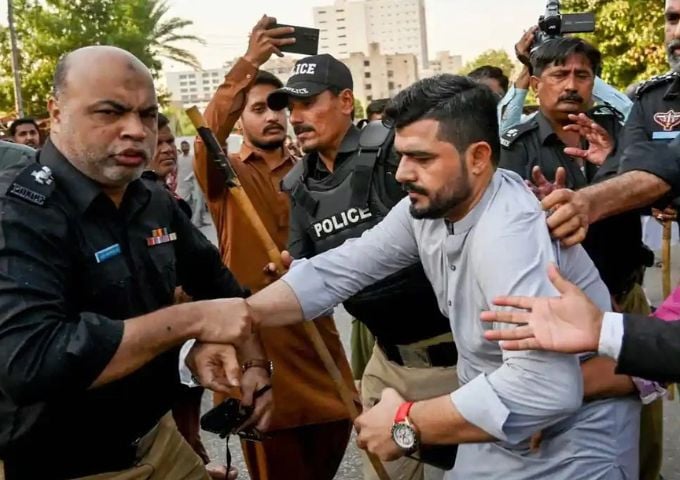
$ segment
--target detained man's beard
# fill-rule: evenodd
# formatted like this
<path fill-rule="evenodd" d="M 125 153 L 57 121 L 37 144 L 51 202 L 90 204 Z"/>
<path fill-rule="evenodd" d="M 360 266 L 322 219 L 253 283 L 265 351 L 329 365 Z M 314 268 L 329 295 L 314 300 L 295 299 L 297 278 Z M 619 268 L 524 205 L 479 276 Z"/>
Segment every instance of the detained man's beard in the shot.
<path fill-rule="evenodd" d="M 280 140 L 276 140 L 268 142 L 262 142 L 252 138 L 251 143 L 257 148 L 266 151 L 271 151 L 279 149 L 283 147 L 285 139 Z"/>
<path fill-rule="evenodd" d="M 674 52 L 676 49 L 680 49 L 680 40 L 672 40 L 667 46 L 667 59 L 670 66 L 673 72 L 680 73 L 680 55 L 675 54 Z"/>
<path fill-rule="evenodd" d="M 408 192 L 418 193 L 429 198 L 430 202 L 428 206 L 419 208 L 413 202 L 410 206 L 410 214 L 415 219 L 438 219 L 446 217 L 451 211 L 466 200 L 471 195 L 471 189 L 469 184 L 465 179 L 461 179 L 457 184 L 448 187 L 431 197 L 425 189 L 411 184 L 405 184 L 404 189 Z"/>

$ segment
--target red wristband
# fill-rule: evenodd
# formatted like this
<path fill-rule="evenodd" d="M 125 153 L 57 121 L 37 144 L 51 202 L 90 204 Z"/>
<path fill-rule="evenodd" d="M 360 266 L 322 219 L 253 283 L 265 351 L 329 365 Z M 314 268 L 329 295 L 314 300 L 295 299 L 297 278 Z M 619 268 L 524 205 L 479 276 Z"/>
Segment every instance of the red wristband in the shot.
<path fill-rule="evenodd" d="M 396 413 L 394 423 L 400 423 L 404 421 L 408 415 L 412 406 L 416 402 L 403 402 L 399 407 Z"/>

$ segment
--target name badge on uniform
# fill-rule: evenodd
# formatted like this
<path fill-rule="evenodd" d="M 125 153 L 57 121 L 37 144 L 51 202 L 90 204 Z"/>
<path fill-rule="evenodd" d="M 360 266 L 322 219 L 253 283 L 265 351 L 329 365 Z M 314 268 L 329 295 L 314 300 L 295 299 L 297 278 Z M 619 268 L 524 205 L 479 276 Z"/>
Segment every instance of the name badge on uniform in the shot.
<path fill-rule="evenodd" d="M 170 242 L 177 240 L 177 234 L 169 232 L 167 228 L 160 228 L 152 231 L 152 235 L 146 239 L 148 247 L 162 244 Z"/>
<path fill-rule="evenodd" d="M 656 131 L 652 133 L 652 139 L 655 140 L 673 140 L 680 132 L 678 131 Z"/>
<path fill-rule="evenodd" d="M 101 263 L 111 258 L 121 254 L 121 248 L 119 244 L 114 244 L 101 250 L 95 253 L 95 258 L 97 263 Z"/>

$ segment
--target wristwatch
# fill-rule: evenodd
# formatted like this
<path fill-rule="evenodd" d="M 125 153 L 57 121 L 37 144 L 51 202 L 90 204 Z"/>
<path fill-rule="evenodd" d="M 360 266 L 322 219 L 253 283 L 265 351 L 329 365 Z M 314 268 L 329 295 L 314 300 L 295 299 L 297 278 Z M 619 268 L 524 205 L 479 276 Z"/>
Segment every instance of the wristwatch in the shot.
<path fill-rule="evenodd" d="M 406 402 L 400 405 L 397 411 L 391 433 L 394 441 L 397 445 L 408 453 L 411 453 L 418 449 L 419 445 L 419 434 L 415 426 L 410 421 L 408 415 L 410 410 L 414 403 L 415 402 Z"/>

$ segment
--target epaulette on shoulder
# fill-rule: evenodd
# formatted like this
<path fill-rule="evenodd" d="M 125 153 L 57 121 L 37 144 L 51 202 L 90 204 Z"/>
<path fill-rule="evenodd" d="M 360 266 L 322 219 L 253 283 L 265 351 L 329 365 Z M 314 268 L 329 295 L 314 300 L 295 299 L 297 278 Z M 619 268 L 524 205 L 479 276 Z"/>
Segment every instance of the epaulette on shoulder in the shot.
<path fill-rule="evenodd" d="M 49 167 L 41 165 L 38 163 L 33 163 L 23 168 L 17 175 L 7 189 L 6 195 L 39 206 L 44 206 L 48 199 L 55 189 L 55 181 Z"/>
<path fill-rule="evenodd" d="M 679 74 L 675 72 L 670 72 L 665 74 L 652 77 L 648 80 L 643 82 L 636 88 L 635 92 L 635 96 L 638 98 L 645 92 L 662 85 L 665 85 L 676 78 L 680 78 Z"/>
<path fill-rule="evenodd" d="M 500 142 L 502 146 L 506 148 L 510 148 L 514 142 L 525 134 L 533 130 L 538 127 L 538 123 L 533 119 L 528 121 L 510 128 L 501 136 Z"/>

